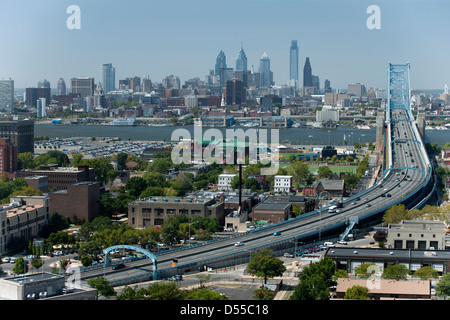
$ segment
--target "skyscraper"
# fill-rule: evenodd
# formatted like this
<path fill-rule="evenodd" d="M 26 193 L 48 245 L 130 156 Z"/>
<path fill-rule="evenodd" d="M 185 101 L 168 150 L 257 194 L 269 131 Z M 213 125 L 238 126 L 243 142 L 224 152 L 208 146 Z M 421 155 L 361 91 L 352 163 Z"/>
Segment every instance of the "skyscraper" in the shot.
<path fill-rule="evenodd" d="M 38 99 L 37 100 L 37 118 L 46 117 L 46 98 L 40 98 Z"/>
<path fill-rule="evenodd" d="M 94 82 L 94 78 L 84 77 L 80 77 L 76 78 L 72 78 L 71 81 L 71 93 L 80 93 L 81 97 L 82 98 L 93 95 L 95 89 Z M 103 86 L 104 88 L 104 84 L 102 84 Z"/>
<path fill-rule="evenodd" d="M 0 79 L 0 111 L 3 110 L 7 112 L 13 112 L 14 110 L 14 82 L 15 81 L 10 78 L 5 78 L 7 79 Z"/>
<path fill-rule="evenodd" d="M 223 97 L 224 96 L 227 105 L 239 105 L 243 104 L 246 100 L 246 91 L 243 85 L 243 82 L 236 79 L 226 81 Z"/>
<path fill-rule="evenodd" d="M 0 121 L 0 139 L 10 139 L 13 145 L 17 146 L 17 154 L 21 153 L 28 152 L 34 153 L 34 120 L 7 120 L 5 121 Z"/>
<path fill-rule="evenodd" d="M 101 78 L 102 86 L 106 93 L 107 92 L 114 91 L 115 89 L 115 68 L 111 66 L 113 65 L 110 63 L 106 64 L 103 64 L 101 70 Z"/>
<path fill-rule="evenodd" d="M 25 98 L 26 96 L 25 102 L 28 107 L 37 107 L 37 103 L 38 99 L 43 98 L 47 99 L 45 100 L 47 101 L 51 101 L 51 88 L 49 87 L 42 87 L 38 88 L 26 88 L 26 93 Z"/>
<path fill-rule="evenodd" d="M 299 76 L 298 73 L 299 49 L 297 45 L 297 41 L 292 39 L 291 43 L 290 52 L 290 67 L 289 84 L 297 89 L 298 87 Z"/>
<path fill-rule="evenodd" d="M 247 70 L 247 58 L 243 48 L 241 45 L 241 49 L 238 55 L 236 62 L 236 70 L 240 70 L 245 71 Z"/>
<path fill-rule="evenodd" d="M 51 88 L 50 82 L 48 80 L 44 79 L 42 81 L 41 79 L 38 83 L 37 88 Z"/>
<path fill-rule="evenodd" d="M 263 55 L 260 59 L 260 65 L 259 69 L 260 77 L 260 86 L 263 87 L 268 87 L 272 85 L 272 79 L 270 67 L 270 60 L 268 57 L 266 52 L 265 51 Z"/>
<path fill-rule="evenodd" d="M 61 78 L 58 80 L 57 89 L 57 95 L 66 95 L 66 86 L 65 82 L 63 78 Z"/>
<path fill-rule="evenodd" d="M 310 57 L 306 57 L 306 59 L 303 71 L 303 86 L 306 87 L 311 87 L 313 86 L 312 81 L 312 70 L 309 58 Z"/>
<path fill-rule="evenodd" d="M 221 72 L 220 71 L 221 69 L 225 69 L 227 68 L 226 61 L 226 57 L 223 51 L 221 50 L 218 55 L 216 59 L 215 70 L 215 74 L 216 76 L 220 76 Z"/>

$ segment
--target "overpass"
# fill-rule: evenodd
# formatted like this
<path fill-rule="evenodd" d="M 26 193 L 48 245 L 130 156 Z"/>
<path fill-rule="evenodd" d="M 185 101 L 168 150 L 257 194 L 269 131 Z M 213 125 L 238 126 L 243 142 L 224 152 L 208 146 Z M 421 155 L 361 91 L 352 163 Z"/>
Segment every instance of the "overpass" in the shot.
<path fill-rule="evenodd" d="M 221 268 L 248 263 L 252 253 L 262 248 L 268 248 L 279 254 L 306 244 L 321 242 L 325 239 L 347 233 L 355 226 L 362 228 L 379 223 L 385 210 L 396 204 L 403 204 L 408 208 L 421 208 L 434 191 L 436 180 L 424 146 L 424 139 L 420 136 L 410 108 L 409 63 L 402 65 L 388 64 L 388 81 L 389 97 L 385 115 L 384 146 L 383 150 L 385 162 L 384 169 L 372 187 L 345 200 L 341 213 L 329 213 L 326 207 L 298 216 L 298 217 L 243 234 L 188 247 L 180 250 L 158 254 L 158 270 L 154 276 L 155 269 L 148 260 L 128 262 L 126 270 L 122 271 L 108 270 L 103 266 L 82 272 L 82 279 L 104 276 L 114 285 L 118 279 L 130 278 L 130 272 L 135 281 L 163 278 L 176 274 L 199 271 L 208 268 Z M 244 242 L 243 246 L 234 246 L 237 241 Z M 281 232 L 275 237 L 274 232 Z"/>

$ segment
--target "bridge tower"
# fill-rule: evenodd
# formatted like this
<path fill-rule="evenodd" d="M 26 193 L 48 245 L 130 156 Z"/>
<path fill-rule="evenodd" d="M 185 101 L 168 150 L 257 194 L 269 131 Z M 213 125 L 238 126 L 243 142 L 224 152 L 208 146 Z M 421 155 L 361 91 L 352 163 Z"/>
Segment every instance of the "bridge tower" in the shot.
<path fill-rule="evenodd" d="M 393 64 L 389 61 L 388 68 L 388 98 L 386 119 L 387 123 L 391 121 L 391 110 L 396 109 L 402 109 L 406 110 L 409 114 L 411 119 L 413 119 L 411 110 L 410 99 L 410 63 L 402 64 Z"/>

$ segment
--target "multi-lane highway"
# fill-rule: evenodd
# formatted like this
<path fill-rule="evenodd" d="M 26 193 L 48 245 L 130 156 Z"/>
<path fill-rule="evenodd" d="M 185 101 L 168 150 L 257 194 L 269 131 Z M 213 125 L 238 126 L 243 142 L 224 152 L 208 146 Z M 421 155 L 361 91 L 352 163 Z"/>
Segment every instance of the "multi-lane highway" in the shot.
<path fill-rule="evenodd" d="M 240 254 L 250 254 L 259 248 L 272 246 L 278 243 L 285 243 L 313 237 L 318 239 L 323 232 L 330 232 L 335 231 L 337 235 L 343 230 L 351 219 L 356 219 L 360 221 L 369 220 L 375 216 L 380 217 L 380 213 L 395 204 L 405 202 L 412 205 L 420 200 L 416 196 L 430 177 L 430 172 L 429 162 L 417 130 L 413 121 L 405 110 L 393 109 L 391 113 L 387 134 L 391 134 L 390 144 L 385 150 L 391 154 L 393 161 L 374 186 L 344 201 L 344 207 L 337 213 L 328 213 L 327 207 L 272 226 L 243 234 L 237 237 L 229 238 L 204 245 L 158 255 L 158 270 L 170 269 L 174 258 L 178 258 L 178 266 L 193 266 L 197 268 L 204 264 Z M 120 270 L 112 270 L 110 266 L 103 267 L 82 273 L 82 279 L 104 275 L 110 280 L 152 272 L 152 264 L 150 259 L 131 262 L 125 263 L 126 267 Z M 243 242 L 242 246 L 235 246 L 235 242 Z M 280 235 L 273 235 L 276 231 Z"/>

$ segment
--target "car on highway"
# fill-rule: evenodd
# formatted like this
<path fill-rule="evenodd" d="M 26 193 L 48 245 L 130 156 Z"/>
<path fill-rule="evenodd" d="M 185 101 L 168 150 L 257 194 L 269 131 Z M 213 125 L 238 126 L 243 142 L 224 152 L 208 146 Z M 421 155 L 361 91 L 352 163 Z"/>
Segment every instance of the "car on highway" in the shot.
<path fill-rule="evenodd" d="M 367 203 L 366 205 L 367 207 L 371 207 L 371 204 Z"/>
<path fill-rule="evenodd" d="M 245 244 L 242 242 L 237 242 L 234 244 L 237 248 L 238 246 L 242 246 Z"/>
<path fill-rule="evenodd" d="M 183 279 L 182 275 L 175 275 L 170 278 L 169 279 L 169 280 L 174 281 L 182 281 Z"/>
<path fill-rule="evenodd" d="M 281 235 L 281 232 L 277 231 L 278 232 L 274 232 L 273 235 L 276 236 Z"/>
<path fill-rule="evenodd" d="M 121 263 L 118 264 L 113 266 L 112 265 L 112 270 L 117 270 L 125 268 L 125 264 Z"/>
<path fill-rule="evenodd" d="M 356 205 L 357 203 L 358 202 L 355 201 L 351 202 L 352 205 Z"/>

